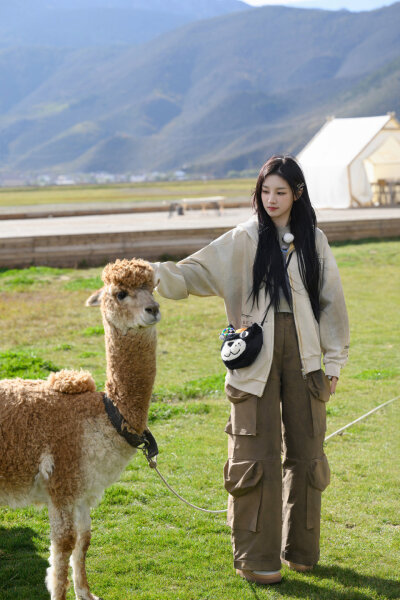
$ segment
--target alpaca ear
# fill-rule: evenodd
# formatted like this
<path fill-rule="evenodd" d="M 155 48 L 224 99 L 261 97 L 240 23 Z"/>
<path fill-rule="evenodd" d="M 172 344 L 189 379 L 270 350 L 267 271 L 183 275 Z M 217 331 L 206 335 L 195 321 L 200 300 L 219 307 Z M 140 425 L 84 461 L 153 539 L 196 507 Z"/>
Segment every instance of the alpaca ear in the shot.
<path fill-rule="evenodd" d="M 100 289 L 95 292 L 86 300 L 85 305 L 85 306 L 89 307 L 100 306 L 101 302 L 101 299 L 104 291 L 104 287 Z"/>

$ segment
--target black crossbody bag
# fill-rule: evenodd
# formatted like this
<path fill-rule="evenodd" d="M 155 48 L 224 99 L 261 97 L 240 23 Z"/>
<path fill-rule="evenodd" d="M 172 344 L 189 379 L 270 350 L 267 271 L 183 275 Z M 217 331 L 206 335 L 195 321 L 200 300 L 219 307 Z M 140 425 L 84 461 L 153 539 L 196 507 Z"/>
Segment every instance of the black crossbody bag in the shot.
<path fill-rule="evenodd" d="M 232 370 L 246 367 L 252 364 L 257 357 L 262 347 L 263 341 L 263 332 L 262 327 L 266 318 L 266 314 L 261 324 L 255 323 L 246 329 L 239 332 L 227 333 L 221 347 L 221 357 L 223 362 L 226 367 Z M 229 324 L 228 330 L 234 330 L 233 326 Z"/>

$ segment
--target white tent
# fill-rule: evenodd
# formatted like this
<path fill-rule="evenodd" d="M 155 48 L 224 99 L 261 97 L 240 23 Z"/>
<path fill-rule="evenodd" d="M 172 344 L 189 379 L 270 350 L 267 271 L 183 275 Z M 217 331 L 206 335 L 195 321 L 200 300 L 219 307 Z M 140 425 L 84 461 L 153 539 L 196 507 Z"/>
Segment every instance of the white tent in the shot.
<path fill-rule="evenodd" d="M 353 206 L 370 205 L 373 199 L 373 191 L 378 189 L 378 185 L 400 183 L 400 125 L 392 112 L 385 116 L 354 118 L 330 118 L 298 155 L 298 159 L 304 171 L 312 204 L 317 208 L 345 208 Z"/>

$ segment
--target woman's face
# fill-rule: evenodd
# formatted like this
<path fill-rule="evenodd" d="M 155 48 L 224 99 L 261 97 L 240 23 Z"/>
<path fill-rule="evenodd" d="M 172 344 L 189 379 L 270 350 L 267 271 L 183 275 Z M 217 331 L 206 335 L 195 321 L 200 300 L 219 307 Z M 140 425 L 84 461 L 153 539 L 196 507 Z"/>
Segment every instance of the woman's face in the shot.
<path fill-rule="evenodd" d="M 275 226 L 282 227 L 288 224 L 294 199 L 293 193 L 288 183 L 281 177 L 275 174 L 271 174 L 266 177 L 262 185 L 261 197 L 264 208 L 273 221 Z"/>

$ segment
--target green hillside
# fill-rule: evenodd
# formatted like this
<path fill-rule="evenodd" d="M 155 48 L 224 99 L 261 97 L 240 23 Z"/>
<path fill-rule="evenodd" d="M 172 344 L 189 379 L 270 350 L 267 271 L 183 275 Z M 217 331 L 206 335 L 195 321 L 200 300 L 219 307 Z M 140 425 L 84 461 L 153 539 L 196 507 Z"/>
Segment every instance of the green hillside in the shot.
<path fill-rule="evenodd" d="M 2 169 L 33 170 L 134 172 L 186 168 L 194 173 L 204 171 L 220 175 L 232 170 L 255 168 L 273 151 L 297 152 L 324 122 L 327 115 L 346 116 L 369 116 L 399 109 L 399 79 L 400 37 L 398 33 L 400 2 L 378 11 L 360 13 L 307 10 L 273 6 L 241 12 L 191 24 L 139 46 L 76 49 L 72 51 L 37 50 L 31 53 L 7 49 L 8 76 L 12 83 L 15 70 L 15 104 L 8 99 L 0 115 Z M 32 85 L 23 89 L 21 71 L 35 73 Z M 40 56 L 44 66 L 39 70 Z"/>

